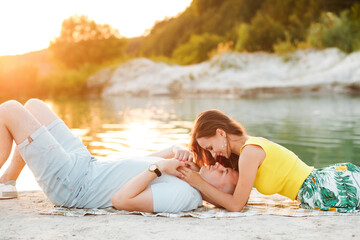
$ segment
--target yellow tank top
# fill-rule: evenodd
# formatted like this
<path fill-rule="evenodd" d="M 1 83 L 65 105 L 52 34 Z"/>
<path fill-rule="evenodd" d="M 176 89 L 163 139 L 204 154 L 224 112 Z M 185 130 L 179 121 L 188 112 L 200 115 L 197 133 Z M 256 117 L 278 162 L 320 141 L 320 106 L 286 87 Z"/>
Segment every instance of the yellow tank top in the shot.
<path fill-rule="evenodd" d="M 275 193 L 288 197 L 294 201 L 302 184 L 312 171 L 314 167 L 309 167 L 302 161 L 291 151 L 280 145 L 264 139 L 255 137 L 250 137 L 245 143 L 240 150 L 240 153 L 247 144 L 255 145 L 261 147 L 267 155 L 258 169 L 255 180 L 254 185 L 259 192 L 266 195 L 277 194 Z"/>

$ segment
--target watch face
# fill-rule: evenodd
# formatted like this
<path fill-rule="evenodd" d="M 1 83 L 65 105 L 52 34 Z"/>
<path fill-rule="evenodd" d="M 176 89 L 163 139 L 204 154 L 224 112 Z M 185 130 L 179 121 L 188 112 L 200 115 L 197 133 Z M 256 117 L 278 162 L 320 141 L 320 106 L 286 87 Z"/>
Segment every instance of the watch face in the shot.
<path fill-rule="evenodd" d="M 150 171 L 156 171 L 154 170 L 158 167 L 155 165 L 150 165 L 149 168 Z"/>

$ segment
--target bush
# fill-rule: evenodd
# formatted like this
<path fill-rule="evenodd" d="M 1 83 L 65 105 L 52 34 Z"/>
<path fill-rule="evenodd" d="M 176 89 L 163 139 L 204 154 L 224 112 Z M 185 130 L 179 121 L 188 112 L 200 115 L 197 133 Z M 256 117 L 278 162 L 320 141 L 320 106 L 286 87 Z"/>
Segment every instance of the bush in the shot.
<path fill-rule="evenodd" d="M 274 52 L 280 55 L 284 56 L 295 51 L 296 51 L 297 47 L 292 43 L 290 39 L 290 36 L 287 32 L 286 35 L 286 39 L 285 41 L 281 41 L 273 45 Z"/>
<path fill-rule="evenodd" d="M 251 24 L 241 24 L 239 28 L 239 34 L 238 39 L 236 45 L 236 50 L 259 51 L 267 51 L 272 52 L 274 44 L 285 39 L 285 28 L 281 24 L 277 22 L 269 16 L 261 14 L 261 12 L 257 12 L 259 13 L 252 19 Z"/>
<path fill-rule="evenodd" d="M 360 49 L 360 34 L 358 30 L 360 26 L 359 24 L 360 18 L 360 14 L 356 13 L 360 10 L 360 5 L 355 5 L 352 9 L 352 11 L 345 10 L 341 12 L 339 16 L 333 13 L 328 12 L 321 15 L 320 22 L 311 24 L 311 25 L 308 31 L 307 40 L 308 44 L 313 47 L 323 49 L 321 48 L 336 47 L 346 52 L 350 52 L 355 51 Z"/>
<path fill-rule="evenodd" d="M 233 42 L 231 41 L 227 41 L 229 42 L 220 42 L 215 49 L 211 50 L 208 54 L 209 58 L 212 58 L 213 56 L 228 52 L 232 52 L 233 50 Z"/>
<path fill-rule="evenodd" d="M 209 57 L 209 53 L 213 50 L 217 48 L 219 43 L 223 42 L 223 38 L 217 35 L 205 33 L 201 35 L 194 35 L 190 38 L 189 42 L 178 47 L 174 52 L 172 57 L 180 64 L 192 64 L 201 62 L 207 60 Z"/>
<path fill-rule="evenodd" d="M 245 51 L 246 43 L 250 41 L 250 25 L 245 23 L 242 23 L 238 28 L 238 38 L 235 45 L 235 51 Z"/>
<path fill-rule="evenodd" d="M 79 69 L 64 69 L 54 74 L 51 74 L 41 80 L 43 86 L 48 92 L 48 96 L 56 97 L 63 96 L 69 97 L 76 96 L 83 96 L 87 94 L 87 78 L 98 68 L 94 68 L 94 66 L 88 64 L 83 66 Z"/>

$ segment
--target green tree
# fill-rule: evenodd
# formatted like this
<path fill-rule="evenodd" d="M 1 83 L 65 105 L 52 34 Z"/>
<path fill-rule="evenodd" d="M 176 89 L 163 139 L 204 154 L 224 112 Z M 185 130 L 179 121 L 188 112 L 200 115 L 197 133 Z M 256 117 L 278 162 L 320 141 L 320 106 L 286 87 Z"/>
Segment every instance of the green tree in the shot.
<path fill-rule="evenodd" d="M 310 25 L 317 23 L 323 13 L 330 12 L 338 17 L 343 10 L 348 10 L 352 13 L 346 17 L 346 24 L 341 24 L 344 28 L 342 33 L 347 34 L 350 32 L 351 36 L 357 38 L 358 32 L 360 22 L 355 10 L 358 0 L 250 0 L 193 0 L 190 6 L 182 13 L 176 17 L 157 22 L 146 37 L 144 37 L 139 48 L 139 55 L 150 57 L 156 57 L 160 56 L 171 57 L 179 55 L 179 51 L 185 52 L 185 46 L 190 49 L 189 40 L 194 35 L 200 36 L 207 33 L 217 35 L 223 38 L 222 42 L 235 42 L 234 48 L 239 51 L 274 51 L 274 46 L 276 45 L 277 50 L 285 51 L 292 50 L 297 47 L 305 47 L 310 45 L 306 42 Z M 357 49 L 360 44 L 359 40 L 353 40 L 351 44 L 351 49 Z M 339 44 L 343 44 L 338 41 L 332 40 L 334 46 L 342 48 Z M 195 59 L 194 55 L 187 59 Z M 339 27 L 336 31 L 334 27 L 335 32 L 340 31 Z M 195 52 L 190 51 L 192 55 Z M 187 58 L 184 55 L 182 59 Z M 332 39 L 335 39 L 334 34 Z"/>
<path fill-rule="evenodd" d="M 249 22 L 265 0 L 253 0 L 249 1 L 245 0 L 213 0 L 209 1 L 203 0 L 194 0 L 188 8 L 181 14 L 175 18 L 167 19 L 156 23 L 151 30 L 149 34 L 145 37 L 139 50 L 139 52 L 145 56 L 162 56 L 171 57 L 176 49 L 181 45 L 188 43 L 192 35 L 201 35 L 206 33 L 218 35 L 224 37 L 226 41 L 235 41 L 234 32 L 236 32 L 235 27 L 242 22 Z"/>
<path fill-rule="evenodd" d="M 120 37 L 119 32 L 106 24 L 102 25 L 98 24 L 84 16 L 73 16 L 63 21 L 60 36 L 50 43 L 50 49 L 55 59 L 67 67 L 72 68 L 78 68 L 86 63 L 95 64 L 100 64 L 106 61 L 123 56 L 126 44 L 126 40 Z"/>
<path fill-rule="evenodd" d="M 239 40 L 242 44 L 236 43 L 241 46 L 241 48 L 245 49 L 249 51 L 259 51 L 263 50 L 272 52 L 274 44 L 285 39 L 285 34 L 286 32 L 284 27 L 279 23 L 269 16 L 259 13 L 253 18 L 249 27 L 245 25 L 240 26 L 239 36 Z M 241 39 L 242 37 L 247 39 Z"/>

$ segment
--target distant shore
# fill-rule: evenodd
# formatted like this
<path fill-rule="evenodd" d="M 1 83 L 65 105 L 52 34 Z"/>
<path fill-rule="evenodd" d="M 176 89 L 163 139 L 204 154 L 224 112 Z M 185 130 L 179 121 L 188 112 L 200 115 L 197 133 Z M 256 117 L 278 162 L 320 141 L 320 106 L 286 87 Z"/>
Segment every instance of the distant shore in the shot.
<path fill-rule="evenodd" d="M 360 216 L 336 216 L 306 217 L 286 217 L 271 215 L 263 215 L 247 217 L 229 218 L 219 218 L 201 219 L 188 217 L 182 218 L 148 217 L 133 215 L 114 215 L 71 217 L 44 215 L 39 215 L 40 211 L 54 207 L 41 191 L 20 191 L 18 199 L 0 200 L 0 239 L 122 239 L 276 239 L 327 239 L 331 240 L 346 239 L 360 239 L 360 230 L 359 226 Z"/>
<path fill-rule="evenodd" d="M 297 51 L 285 57 L 279 55 L 259 52 L 255 53 L 239 53 L 229 52 L 217 55 L 205 62 L 185 66 L 168 64 L 163 62 L 155 62 L 145 58 L 137 58 L 113 68 L 105 68 L 89 77 L 87 84 L 89 90 L 104 97 L 115 96 L 134 96 L 138 97 L 159 96 L 214 96 L 230 98 L 241 98 L 265 96 L 274 96 L 311 94 L 318 95 L 333 93 L 360 94 L 360 86 L 359 80 L 360 72 L 360 51 L 347 55 L 334 47 L 323 50 L 310 49 Z"/>

